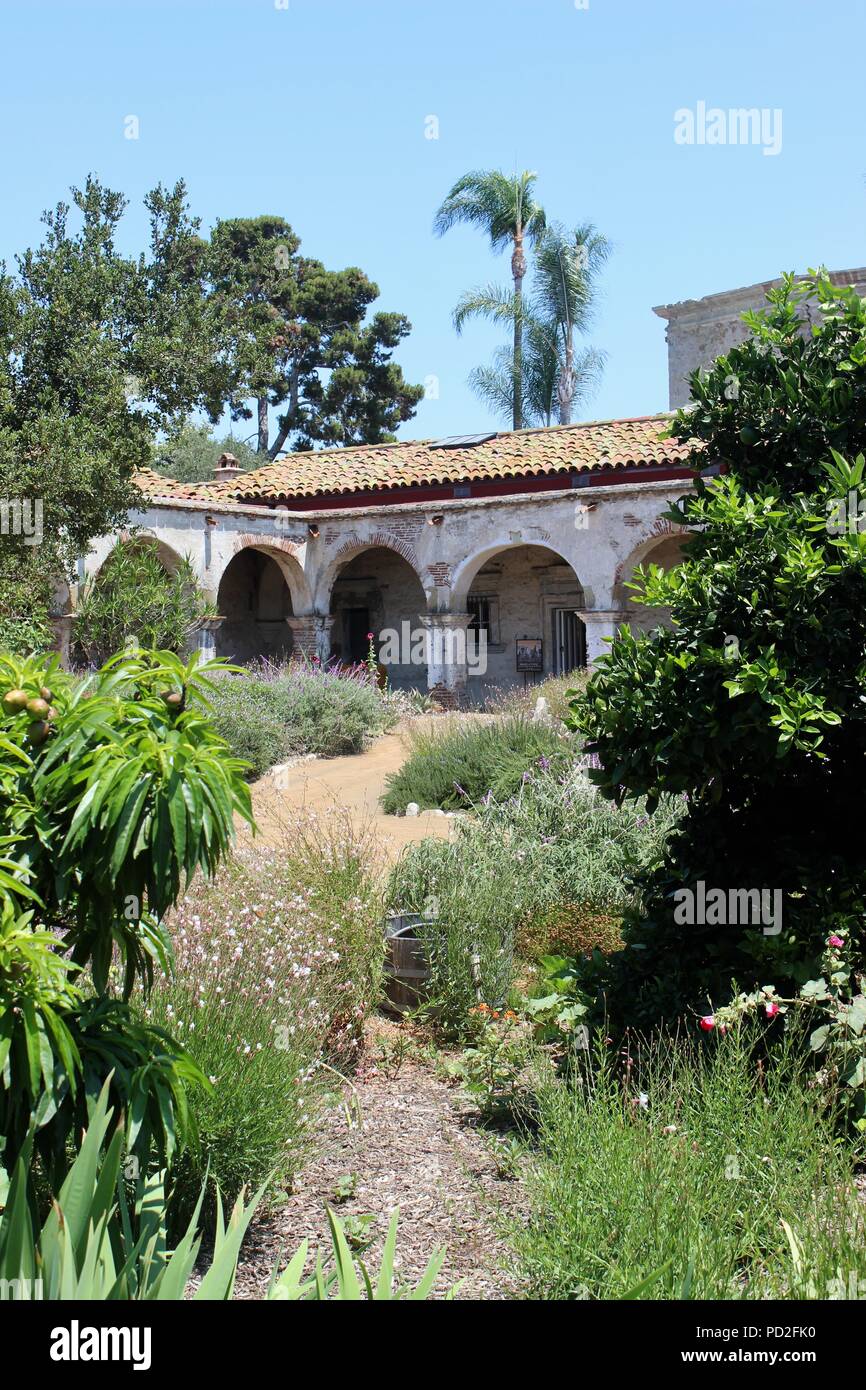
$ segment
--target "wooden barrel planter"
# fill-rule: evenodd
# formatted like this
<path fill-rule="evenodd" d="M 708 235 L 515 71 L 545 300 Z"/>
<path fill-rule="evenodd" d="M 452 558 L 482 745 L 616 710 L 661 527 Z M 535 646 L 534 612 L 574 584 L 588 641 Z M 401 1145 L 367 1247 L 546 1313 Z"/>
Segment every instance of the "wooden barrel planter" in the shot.
<path fill-rule="evenodd" d="M 430 968 L 426 949 L 417 932 L 418 926 L 424 923 L 424 917 L 413 913 L 396 913 L 389 916 L 385 922 L 386 947 L 384 1007 L 390 1012 L 401 1015 L 416 1009 L 429 996 Z"/>

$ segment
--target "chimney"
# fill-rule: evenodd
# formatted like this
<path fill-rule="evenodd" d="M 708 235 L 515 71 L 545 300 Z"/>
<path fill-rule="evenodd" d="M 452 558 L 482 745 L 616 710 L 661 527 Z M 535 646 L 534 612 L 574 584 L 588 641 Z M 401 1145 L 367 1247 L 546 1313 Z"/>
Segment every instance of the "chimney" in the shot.
<path fill-rule="evenodd" d="M 214 472 L 214 482 L 229 482 L 234 479 L 239 479 L 243 471 L 236 457 L 231 453 L 223 452 L 218 459 Z"/>

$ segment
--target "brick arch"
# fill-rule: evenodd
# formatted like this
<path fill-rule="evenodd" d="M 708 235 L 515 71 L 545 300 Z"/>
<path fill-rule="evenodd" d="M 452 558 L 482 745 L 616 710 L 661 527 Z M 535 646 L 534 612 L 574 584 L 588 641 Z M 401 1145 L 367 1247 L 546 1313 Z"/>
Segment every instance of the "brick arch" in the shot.
<path fill-rule="evenodd" d="M 679 539 L 684 543 L 693 533 L 690 529 L 673 523 L 664 518 L 659 518 L 653 524 L 643 538 L 617 566 L 614 577 L 613 594 L 616 606 L 625 609 L 629 603 L 634 604 L 634 600 L 630 590 L 626 587 L 638 566 L 648 562 L 653 563 L 653 554 L 669 541 Z"/>
<path fill-rule="evenodd" d="M 398 554 L 410 566 L 425 594 L 429 597 L 430 583 L 425 584 L 415 549 L 409 542 L 386 530 L 375 530 L 362 536 L 354 536 L 346 540 L 332 556 L 320 576 L 315 588 L 315 612 L 329 613 L 334 583 L 342 567 L 367 550 L 383 548 Z"/>
<path fill-rule="evenodd" d="M 245 550 L 254 549 L 272 558 L 279 568 L 291 595 L 292 609 L 296 615 L 312 612 L 312 598 L 309 583 L 299 556 L 301 546 L 287 539 L 270 537 L 266 538 L 254 533 L 240 533 L 234 540 L 231 555 L 216 578 L 215 589 L 217 593 L 223 578 L 229 566 L 236 557 Z"/>

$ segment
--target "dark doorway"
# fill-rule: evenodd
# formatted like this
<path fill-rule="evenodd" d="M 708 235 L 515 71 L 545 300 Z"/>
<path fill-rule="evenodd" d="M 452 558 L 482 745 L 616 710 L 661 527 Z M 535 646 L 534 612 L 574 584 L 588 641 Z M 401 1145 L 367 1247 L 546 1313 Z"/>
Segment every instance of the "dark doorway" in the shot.
<path fill-rule="evenodd" d="M 555 674 L 564 674 L 586 665 L 585 636 L 584 626 L 573 609 L 557 608 L 553 610 L 553 653 Z"/>
<path fill-rule="evenodd" d="M 343 627 L 341 659 L 348 664 L 363 663 L 367 660 L 369 646 L 368 635 L 370 631 L 370 610 L 366 607 L 347 607 L 342 610 Z"/>

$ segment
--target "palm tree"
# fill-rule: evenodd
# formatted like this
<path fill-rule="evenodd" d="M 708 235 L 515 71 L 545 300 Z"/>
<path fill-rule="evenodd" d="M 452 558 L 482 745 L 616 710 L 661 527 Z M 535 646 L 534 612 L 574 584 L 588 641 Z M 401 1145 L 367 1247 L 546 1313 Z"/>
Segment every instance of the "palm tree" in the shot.
<path fill-rule="evenodd" d="M 555 361 L 559 424 L 571 423 L 573 403 L 579 395 L 578 388 L 586 378 L 587 367 L 594 361 L 599 368 L 603 357 L 590 349 L 581 354 L 575 354 L 575 332 L 585 332 L 591 322 L 599 272 L 612 251 L 611 243 L 588 222 L 569 234 L 560 226 L 547 227 L 536 248 L 533 302 L 531 312 L 533 324 L 550 358 L 550 367 Z"/>
<path fill-rule="evenodd" d="M 522 324 L 519 379 L 523 421 L 532 424 L 570 423 L 575 403 L 589 394 L 601 376 L 606 355 L 594 348 L 576 349 L 575 334 L 585 332 L 592 321 L 598 275 L 611 250 L 611 244 L 589 223 L 568 234 L 561 226 L 548 226 L 538 239 L 535 250 L 531 299 L 519 308 Z M 510 415 L 514 409 L 515 377 L 513 350 L 499 349 L 491 366 L 476 368 L 469 378 L 475 392 L 499 414 Z M 506 289 L 491 285 L 464 295 L 454 314 L 458 330 L 467 317 L 480 315 L 499 323 L 514 323 L 515 299 Z"/>
<path fill-rule="evenodd" d="M 438 210 L 434 220 L 434 231 L 441 236 L 457 223 L 467 223 L 480 228 L 489 236 L 492 248 L 498 251 L 510 244 L 512 248 L 511 267 L 514 288 L 508 317 L 513 329 L 512 366 L 512 421 L 514 430 L 522 427 L 522 368 L 523 322 L 522 286 L 526 271 L 525 242 L 538 242 L 546 227 L 545 213 L 532 195 L 536 174 L 528 171 L 508 176 L 497 170 L 468 172 L 456 182 Z M 480 301 L 477 308 L 470 307 L 472 295 L 462 300 L 455 317 L 455 325 L 459 331 L 468 313 L 488 313 Z"/>
<path fill-rule="evenodd" d="M 562 408 L 560 398 L 559 361 L 551 346 L 551 335 L 530 322 L 526 328 L 522 357 L 521 392 L 524 424 L 549 426 L 557 420 L 561 423 Z M 513 358 L 511 347 L 498 349 L 492 365 L 475 368 L 470 375 L 469 383 L 476 394 L 490 406 L 494 413 L 510 417 L 513 404 Z M 574 353 L 571 372 L 571 402 L 588 396 L 597 385 L 603 370 L 604 354 L 593 347 Z"/>

